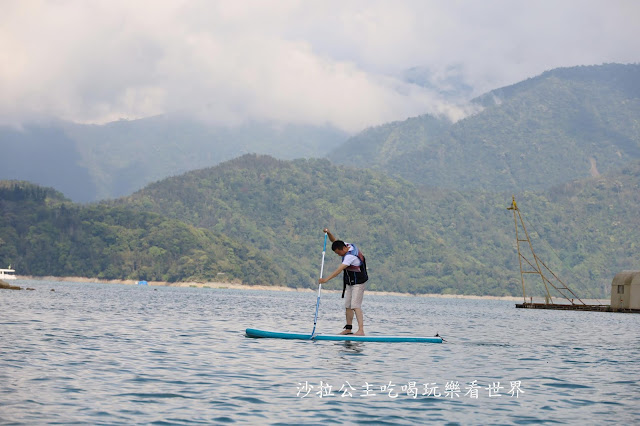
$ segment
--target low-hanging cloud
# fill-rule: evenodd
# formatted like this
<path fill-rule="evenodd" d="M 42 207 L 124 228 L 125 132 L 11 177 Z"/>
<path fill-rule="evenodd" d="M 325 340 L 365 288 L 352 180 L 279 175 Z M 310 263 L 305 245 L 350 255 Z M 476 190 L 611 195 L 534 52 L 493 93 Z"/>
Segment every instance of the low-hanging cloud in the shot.
<path fill-rule="evenodd" d="M 161 114 L 183 114 L 218 124 L 236 124 L 248 120 L 271 120 L 284 122 L 333 125 L 352 133 L 368 126 L 426 113 L 442 114 L 456 120 L 466 114 L 466 108 L 434 90 L 401 81 L 402 71 L 415 66 L 429 68 L 434 82 L 444 81 L 453 69 L 478 93 L 525 79 L 553 67 L 612 62 L 637 62 L 640 55 L 639 31 L 634 18 L 640 15 L 640 8 L 635 1 L 594 1 L 534 2 L 495 0 L 481 2 L 367 1 L 277 1 L 161 1 L 8 1 L 3 1 L 0 22 L 0 120 L 6 124 L 41 116 L 96 123 Z"/>

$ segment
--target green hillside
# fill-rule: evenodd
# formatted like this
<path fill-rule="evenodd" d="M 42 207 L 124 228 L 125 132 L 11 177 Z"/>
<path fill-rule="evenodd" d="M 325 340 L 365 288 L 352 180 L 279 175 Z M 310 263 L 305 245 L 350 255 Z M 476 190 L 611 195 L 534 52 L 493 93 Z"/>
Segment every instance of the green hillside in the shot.
<path fill-rule="evenodd" d="M 333 162 L 361 167 L 373 167 L 417 183 L 458 190 L 480 189 L 494 191 L 540 190 L 575 179 L 594 176 L 618 169 L 630 161 L 640 158 L 640 65 L 604 65 L 556 69 L 514 85 L 493 91 L 476 99 L 475 103 L 483 108 L 480 112 L 448 126 L 434 117 L 423 116 L 370 129 L 352 138 L 328 155 Z"/>
<path fill-rule="evenodd" d="M 266 156 L 247 155 L 212 168 L 199 170 L 158 182 L 118 202 L 141 210 L 152 211 L 227 235 L 240 242 L 254 246 L 271 259 L 285 272 L 282 284 L 307 287 L 316 286 L 322 241 L 321 229 L 328 225 L 339 238 L 359 244 L 367 256 L 371 278 L 370 289 L 419 293 L 440 293 L 506 295 L 521 295 L 512 216 L 506 209 L 511 200 L 511 193 L 459 192 L 420 187 L 372 171 L 338 167 L 325 160 L 280 161 Z M 637 214 L 640 203 L 640 164 L 635 163 L 614 175 L 584 180 L 555 187 L 545 192 L 516 193 L 523 214 L 529 220 L 538 255 L 580 293 L 588 296 L 605 294 L 614 274 L 620 270 L 637 268 L 640 231 Z M 327 271 L 335 268 L 339 261 L 329 252 Z M 338 279 L 330 283 L 335 289 L 342 284 Z"/>
<path fill-rule="evenodd" d="M 433 141 L 444 136 L 452 123 L 445 118 L 438 118 L 428 115 L 422 116 L 385 124 L 364 131 L 352 137 L 343 145 L 335 149 L 329 156 L 332 161 L 339 164 L 377 169 L 387 171 L 394 176 L 406 173 L 399 170 L 390 170 L 388 166 L 390 161 L 392 161 L 402 153 L 412 152 L 430 147 Z"/>
<path fill-rule="evenodd" d="M 241 281 L 248 284 L 278 284 L 282 279 L 282 272 L 260 251 L 208 230 L 198 228 L 152 213 L 136 212 L 126 208 L 98 204 L 82 206 L 72 203 L 55 190 L 17 181 L 0 181 L 0 261 L 3 267 L 11 263 L 20 275 L 96 277 L 102 279 L 120 279 L 174 281 Z"/>
<path fill-rule="evenodd" d="M 414 216 L 420 210 L 422 197 L 413 185 L 368 171 L 357 171 L 333 166 L 326 160 L 309 160 L 281 161 L 265 156 L 247 155 L 215 167 L 192 172 L 153 184 L 120 202 L 134 207 L 163 214 L 202 227 L 209 228 L 256 247 L 271 257 L 286 273 L 284 284 L 294 287 L 314 287 L 318 277 L 322 239 L 321 229 L 326 225 L 335 230 L 337 236 L 361 245 L 368 258 L 369 269 L 380 278 L 371 281 L 371 288 L 404 291 L 427 292 L 442 290 L 441 277 L 452 273 L 439 269 L 455 256 L 452 250 L 444 246 L 434 253 L 438 243 L 436 234 Z M 472 267 L 473 260 L 463 254 L 455 261 Z M 328 269 L 337 266 L 336 259 L 329 258 Z M 420 274 L 420 280 L 408 279 L 412 274 Z M 331 284 L 336 288 L 342 283 L 334 280 Z M 425 278 L 425 271 L 433 276 Z"/>

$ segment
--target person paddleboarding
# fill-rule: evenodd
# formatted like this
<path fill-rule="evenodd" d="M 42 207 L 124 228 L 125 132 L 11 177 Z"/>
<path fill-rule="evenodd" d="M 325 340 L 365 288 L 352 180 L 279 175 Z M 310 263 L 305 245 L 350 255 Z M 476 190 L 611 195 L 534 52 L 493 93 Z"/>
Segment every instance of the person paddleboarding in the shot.
<path fill-rule="evenodd" d="M 336 277 L 342 272 L 343 274 L 343 291 L 342 296 L 345 300 L 345 306 L 346 324 L 343 330 L 340 334 L 354 334 L 360 336 L 365 336 L 363 320 L 362 302 L 365 288 L 365 284 L 368 279 L 366 267 L 366 260 L 362 252 L 355 244 L 347 243 L 341 240 L 337 240 L 327 227 L 322 231 L 327 234 L 332 244 L 332 249 L 336 254 L 342 258 L 342 263 L 337 269 L 326 278 L 320 278 L 318 282 L 321 284 L 325 283 Z M 352 333 L 354 313 L 358 324 L 358 330 L 354 333 Z"/>

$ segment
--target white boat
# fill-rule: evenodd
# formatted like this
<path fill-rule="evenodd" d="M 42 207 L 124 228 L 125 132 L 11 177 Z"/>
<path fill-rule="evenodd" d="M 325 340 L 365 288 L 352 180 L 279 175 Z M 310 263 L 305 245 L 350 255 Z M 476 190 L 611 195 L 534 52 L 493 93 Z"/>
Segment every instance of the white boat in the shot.
<path fill-rule="evenodd" d="M 0 280 L 14 280 L 16 279 L 15 270 L 11 269 L 10 265 L 8 269 L 0 269 Z"/>

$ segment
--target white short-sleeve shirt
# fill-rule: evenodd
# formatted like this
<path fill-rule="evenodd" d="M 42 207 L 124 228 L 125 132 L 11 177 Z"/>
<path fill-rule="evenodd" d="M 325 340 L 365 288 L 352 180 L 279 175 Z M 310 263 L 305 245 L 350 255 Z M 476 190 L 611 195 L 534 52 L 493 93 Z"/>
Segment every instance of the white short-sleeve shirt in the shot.
<path fill-rule="evenodd" d="M 351 254 L 346 254 L 343 259 L 342 264 L 349 266 L 359 266 L 361 265 L 361 261 L 358 257 Z M 345 243 L 349 250 L 352 250 L 353 246 L 349 243 Z"/>

